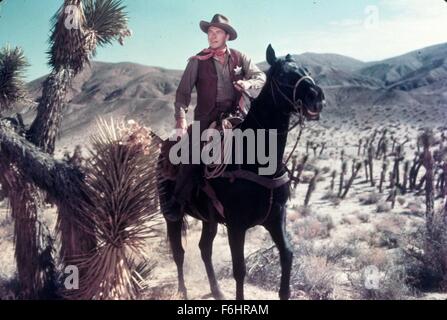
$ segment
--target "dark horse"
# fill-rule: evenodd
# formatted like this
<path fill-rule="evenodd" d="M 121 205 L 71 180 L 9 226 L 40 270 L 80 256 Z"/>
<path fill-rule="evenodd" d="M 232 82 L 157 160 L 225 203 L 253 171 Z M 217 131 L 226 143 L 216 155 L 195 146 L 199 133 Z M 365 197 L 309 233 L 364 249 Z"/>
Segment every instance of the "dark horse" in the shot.
<path fill-rule="evenodd" d="M 217 299 L 223 298 L 217 282 L 212 263 L 212 244 L 217 232 L 218 223 L 226 224 L 233 263 L 233 274 L 236 281 L 236 299 L 240 300 L 244 299 L 244 280 L 246 272 L 244 257 L 245 234 L 248 229 L 257 225 L 262 225 L 267 229 L 279 250 L 282 273 L 279 294 L 280 299 L 288 299 L 290 295 L 290 277 L 293 255 L 290 245 L 287 240 L 285 231 L 286 205 L 290 192 L 288 180 L 278 186 L 271 187 L 258 183 L 252 179 L 220 177 L 208 180 L 224 209 L 224 218 L 218 213 L 209 197 L 201 189 L 196 192 L 194 198 L 185 210 L 187 214 L 203 221 L 203 228 L 199 245 L 211 288 L 212 295 Z M 271 45 L 267 49 L 267 60 L 270 66 L 266 83 L 259 96 L 252 103 L 250 111 L 239 127 L 242 131 L 264 129 L 276 132 L 275 141 L 277 145 L 276 163 L 281 164 L 273 175 L 267 176 L 265 180 L 274 181 L 275 177 L 284 176 L 285 170 L 283 159 L 291 116 L 297 115 L 298 119 L 317 120 L 325 102 L 323 92 L 303 68 L 298 67 L 294 59 L 289 55 L 284 59 L 278 59 Z M 183 272 L 184 252 L 182 245 L 183 222 L 167 222 L 167 231 L 173 255 L 178 271 L 178 291 L 187 298 Z M 161 209 L 166 212 L 165 204 L 171 196 L 174 186 L 173 181 L 163 179 L 159 181 Z M 229 165 L 225 172 L 231 172 L 236 169 L 258 173 L 258 169 L 264 166 L 256 162 L 249 164 L 245 162 L 241 166 Z M 248 150 L 244 145 L 244 157 Z M 269 148 L 267 138 L 265 148 Z"/>

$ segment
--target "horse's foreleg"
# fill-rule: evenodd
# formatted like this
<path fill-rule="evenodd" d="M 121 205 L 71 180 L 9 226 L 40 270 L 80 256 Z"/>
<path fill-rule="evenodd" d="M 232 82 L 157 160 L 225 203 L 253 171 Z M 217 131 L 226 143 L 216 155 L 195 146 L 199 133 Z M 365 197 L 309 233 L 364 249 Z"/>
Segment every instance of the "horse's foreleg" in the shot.
<path fill-rule="evenodd" d="M 244 282 L 246 270 L 244 255 L 245 231 L 237 228 L 232 228 L 228 227 L 228 233 L 229 243 L 231 251 L 233 266 L 233 274 L 236 281 L 236 300 L 244 300 Z"/>
<path fill-rule="evenodd" d="M 217 233 L 217 229 L 218 227 L 217 222 L 203 222 L 202 232 L 200 241 L 199 246 L 201 253 L 202 259 L 205 265 L 206 270 L 210 285 L 211 292 L 213 296 L 216 300 L 223 300 L 224 297 L 220 290 L 215 274 L 212 262 L 212 251 L 213 241 Z"/>
<path fill-rule="evenodd" d="M 167 228 L 168 236 L 174 260 L 176 264 L 178 273 L 178 291 L 180 295 L 182 295 L 183 299 L 187 299 L 187 290 L 185 285 L 183 268 L 184 258 L 184 254 L 185 252 L 182 245 L 182 227 L 183 221 L 181 220 L 177 222 L 167 222 Z"/>
<path fill-rule="evenodd" d="M 285 224 L 286 210 L 283 206 L 279 215 L 273 219 L 267 222 L 264 226 L 269 232 L 273 240 L 279 251 L 280 256 L 281 270 L 281 281 L 279 293 L 279 298 L 282 300 L 286 300 L 290 298 L 290 276 L 293 258 L 293 252 L 287 238 L 285 228 Z"/>

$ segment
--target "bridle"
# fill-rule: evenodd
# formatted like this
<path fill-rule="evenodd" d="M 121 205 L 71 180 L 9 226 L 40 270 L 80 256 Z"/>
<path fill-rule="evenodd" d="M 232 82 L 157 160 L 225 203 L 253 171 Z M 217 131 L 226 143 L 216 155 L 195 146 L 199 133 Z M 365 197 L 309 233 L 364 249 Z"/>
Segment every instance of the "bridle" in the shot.
<path fill-rule="evenodd" d="M 314 86 L 316 84 L 314 80 L 310 75 L 306 75 L 297 80 L 294 86 L 287 84 L 281 83 L 272 77 L 271 83 L 272 97 L 276 107 L 277 103 L 275 96 L 275 92 L 273 86 L 275 86 L 277 90 L 280 94 L 291 106 L 293 111 L 299 113 L 298 120 L 290 127 L 288 129 L 286 133 L 288 133 L 300 124 L 300 131 L 297 139 L 293 148 L 284 164 L 284 166 L 289 173 L 291 174 L 290 170 L 287 168 L 287 164 L 295 151 L 298 144 L 300 140 L 304 127 L 304 120 L 303 109 L 304 103 L 303 105 L 302 99 L 296 98 L 296 93 L 299 86 L 302 82 L 306 80 L 310 80 Z M 291 88 L 293 89 L 293 101 L 281 90 L 281 86 Z"/>
<path fill-rule="evenodd" d="M 276 107 L 278 105 L 277 101 L 275 97 L 275 87 L 278 92 L 291 106 L 293 111 L 299 112 L 299 117 L 297 121 L 290 127 L 284 132 L 277 133 L 277 135 L 286 135 L 295 128 L 299 125 L 300 127 L 300 131 L 298 137 L 292 150 L 284 164 L 284 166 L 290 175 L 290 171 L 287 167 L 287 163 L 290 161 L 291 157 L 295 151 L 300 139 L 305 125 L 303 111 L 303 107 L 304 105 L 302 99 L 296 98 L 296 93 L 301 83 L 306 80 L 310 80 L 313 85 L 317 85 L 312 77 L 308 75 L 304 75 L 293 85 L 282 83 L 272 77 L 270 84 L 273 100 Z M 290 99 L 281 89 L 281 87 L 293 88 L 293 100 Z M 244 91 L 242 92 L 247 95 L 250 100 L 254 100 L 252 96 L 248 92 Z M 254 117 L 252 118 L 262 127 L 258 120 Z"/>
<path fill-rule="evenodd" d="M 303 106 L 304 106 L 302 99 L 296 97 L 297 91 L 301 83 L 306 80 L 310 80 L 314 86 L 316 84 L 313 78 L 308 75 L 305 75 L 298 79 L 295 85 L 291 85 L 280 82 L 274 78 L 271 79 L 270 85 L 272 93 L 272 97 L 276 107 L 278 104 L 276 99 L 275 90 L 288 102 L 292 108 L 292 110 L 299 114 L 299 118 L 297 122 L 292 125 L 287 131 L 286 134 L 295 128 L 295 127 L 299 125 L 303 128 L 304 124 Z M 293 89 L 293 101 L 288 97 L 280 87 L 285 87 Z"/>
<path fill-rule="evenodd" d="M 299 86 L 302 82 L 306 80 L 310 80 L 314 86 L 316 84 L 312 77 L 308 76 L 310 75 L 305 75 L 300 78 L 295 84 L 296 85 L 291 85 L 279 82 L 279 81 L 273 78 L 272 78 L 271 83 L 272 95 L 276 106 L 277 104 L 275 96 L 274 85 L 276 89 L 287 102 L 292 106 L 292 110 L 296 112 L 297 112 L 302 109 L 303 104 L 302 99 L 298 99 L 296 98 L 297 90 Z M 290 99 L 281 89 L 281 87 L 285 87 L 293 89 L 293 100 Z"/>

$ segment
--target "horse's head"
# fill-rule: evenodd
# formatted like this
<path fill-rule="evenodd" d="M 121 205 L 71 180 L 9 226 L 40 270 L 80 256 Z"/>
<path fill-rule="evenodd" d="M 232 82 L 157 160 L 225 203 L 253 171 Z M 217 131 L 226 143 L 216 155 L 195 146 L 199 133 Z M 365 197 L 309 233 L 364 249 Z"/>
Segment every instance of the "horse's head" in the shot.
<path fill-rule="evenodd" d="M 307 70 L 298 66 L 296 62 L 291 55 L 287 55 L 284 59 L 278 59 L 273 48 L 270 44 L 267 49 L 267 61 L 271 67 L 268 73 L 269 84 L 271 88 L 274 100 L 277 101 L 281 99 L 286 102 L 281 104 L 285 109 L 284 111 L 289 114 L 295 113 L 299 113 L 305 116 L 307 120 L 319 120 L 319 116 L 325 104 L 325 97 L 321 88 L 317 86 Z"/>

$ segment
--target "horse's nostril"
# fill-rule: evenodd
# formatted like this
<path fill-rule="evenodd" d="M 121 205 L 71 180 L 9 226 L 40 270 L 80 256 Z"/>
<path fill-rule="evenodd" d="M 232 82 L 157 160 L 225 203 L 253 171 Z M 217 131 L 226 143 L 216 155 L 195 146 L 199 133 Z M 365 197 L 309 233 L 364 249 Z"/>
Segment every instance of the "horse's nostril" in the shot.
<path fill-rule="evenodd" d="M 324 100 L 322 101 L 321 102 L 317 104 L 317 106 L 320 112 L 323 108 L 327 107 L 326 106 L 326 101 Z"/>

